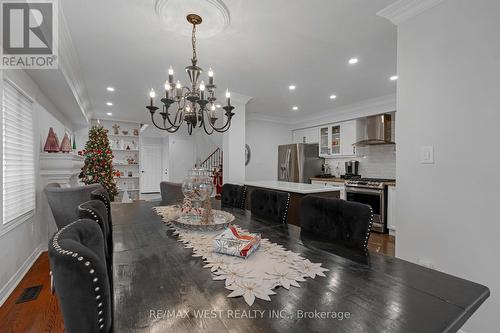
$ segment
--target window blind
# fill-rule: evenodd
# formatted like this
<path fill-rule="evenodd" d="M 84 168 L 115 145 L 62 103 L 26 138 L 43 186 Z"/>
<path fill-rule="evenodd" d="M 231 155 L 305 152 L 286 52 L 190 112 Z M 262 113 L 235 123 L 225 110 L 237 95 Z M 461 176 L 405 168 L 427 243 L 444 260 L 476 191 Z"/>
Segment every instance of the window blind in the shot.
<path fill-rule="evenodd" d="M 8 81 L 4 81 L 3 89 L 2 126 L 2 168 L 3 212 L 3 224 L 9 223 L 30 215 L 34 212 L 35 206 L 35 174 L 33 122 L 32 115 L 32 101 Z"/>

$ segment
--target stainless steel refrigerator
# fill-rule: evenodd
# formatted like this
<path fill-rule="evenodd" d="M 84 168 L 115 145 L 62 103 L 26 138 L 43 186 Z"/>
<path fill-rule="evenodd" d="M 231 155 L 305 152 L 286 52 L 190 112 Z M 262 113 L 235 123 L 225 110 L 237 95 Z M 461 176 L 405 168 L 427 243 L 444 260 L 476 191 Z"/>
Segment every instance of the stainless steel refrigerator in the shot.
<path fill-rule="evenodd" d="M 321 173 L 322 159 L 318 157 L 319 152 L 317 143 L 313 144 L 299 143 L 297 144 L 282 145 L 278 146 L 278 180 L 283 181 L 301 183 L 310 183 L 310 178 L 318 175 Z"/>

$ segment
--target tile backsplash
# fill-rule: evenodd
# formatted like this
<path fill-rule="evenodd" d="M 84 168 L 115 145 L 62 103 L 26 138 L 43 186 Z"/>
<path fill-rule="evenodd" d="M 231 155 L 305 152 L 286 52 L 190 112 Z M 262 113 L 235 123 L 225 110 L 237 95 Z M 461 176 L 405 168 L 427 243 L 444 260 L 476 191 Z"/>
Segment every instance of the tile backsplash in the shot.
<path fill-rule="evenodd" d="M 358 147 L 357 150 L 357 156 L 349 158 L 329 158 L 325 159 L 330 166 L 333 175 L 338 162 L 341 174 L 345 174 L 345 162 L 351 160 L 355 160 L 359 161 L 359 174 L 363 177 L 396 179 L 396 153 L 394 145 L 372 145 L 374 146 Z"/>

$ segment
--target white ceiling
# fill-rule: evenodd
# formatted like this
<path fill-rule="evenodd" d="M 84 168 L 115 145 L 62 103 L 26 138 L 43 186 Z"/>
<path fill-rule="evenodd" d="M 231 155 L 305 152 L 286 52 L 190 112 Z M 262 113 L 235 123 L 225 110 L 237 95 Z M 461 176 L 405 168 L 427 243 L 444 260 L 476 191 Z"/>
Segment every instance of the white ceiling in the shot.
<path fill-rule="evenodd" d="M 232 91 L 253 97 L 248 112 L 277 116 L 305 116 L 372 98 L 395 93 L 395 83 L 388 78 L 396 72 L 396 29 L 389 21 L 377 16 L 376 12 L 390 4 L 393 0 L 225 0 L 230 16 L 230 25 L 216 36 L 198 39 L 199 66 L 207 70 L 211 66 L 215 72 L 215 79 L 221 95 L 228 86 Z M 113 111 L 113 118 L 149 123 L 149 114 L 145 107 L 148 92 L 153 86 L 157 91 L 162 89 L 168 66 L 173 65 L 176 75 L 183 83 L 187 83 L 187 76 L 183 69 L 189 62 L 191 54 L 190 38 L 169 30 L 155 13 L 154 1 L 134 0 L 73 0 L 61 2 L 82 69 L 83 79 L 86 84 L 94 116 L 106 118 L 106 112 Z M 359 64 L 351 66 L 346 63 L 353 55 L 359 58 Z M 210 27 L 210 22 L 203 22 L 199 30 Z M 290 83 L 298 86 L 294 92 L 287 89 Z M 115 87 L 113 94 L 105 90 L 107 86 Z M 331 93 L 338 96 L 336 100 L 329 100 Z M 293 105 L 299 106 L 299 111 L 291 111 Z M 105 106 L 107 101 L 114 102 L 112 107 Z M 187 13 L 178 12 L 181 18 Z"/>

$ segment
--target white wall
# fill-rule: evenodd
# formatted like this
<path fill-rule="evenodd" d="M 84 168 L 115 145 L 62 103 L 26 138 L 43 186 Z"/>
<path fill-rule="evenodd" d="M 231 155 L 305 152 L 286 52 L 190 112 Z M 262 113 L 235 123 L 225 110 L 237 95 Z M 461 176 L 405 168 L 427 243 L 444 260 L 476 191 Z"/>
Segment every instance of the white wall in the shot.
<path fill-rule="evenodd" d="M 43 249 L 47 249 L 47 221 L 41 218 L 41 209 L 40 203 L 44 201 L 37 182 L 36 205 L 35 216 L 20 224 L 8 226 L 0 226 L 0 248 L 4 255 L 0 256 L 0 305 L 6 299 Z M 18 70 L 2 70 L 3 76 L 9 79 L 34 100 L 33 109 L 34 137 L 35 169 L 37 181 L 39 183 L 39 153 L 42 149 L 49 127 L 53 127 L 61 140 L 65 130 L 72 132 L 71 123 L 43 94 L 38 87 L 24 71 Z"/>
<path fill-rule="evenodd" d="M 497 39 L 500 28 L 500 0 L 448 0 L 435 7 L 403 23 L 398 26 L 398 83 L 397 180 L 398 186 L 396 216 L 398 225 L 396 256 L 413 262 L 428 261 L 437 269 L 489 286 L 492 295 L 464 326 L 463 330 L 470 333 L 500 332 L 500 265 L 498 261 L 500 225 L 498 206 L 500 202 L 500 179 L 496 173 L 500 168 L 500 155 L 498 151 L 500 114 L 500 44 Z M 419 163 L 421 146 L 433 146 L 435 151 L 435 164 L 423 164 Z"/>
<path fill-rule="evenodd" d="M 262 180 L 277 180 L 278 160 L 278 147 L 279 145 L 292 143 L 292 133 L 289 126 L 275 122 L 252 119 L 246 121 L 246 144 L 250 145 L 251 153 L 251 158 L 249 163 L 246 167 L 245 174 L 245 179 L 249 181 Z"/>

